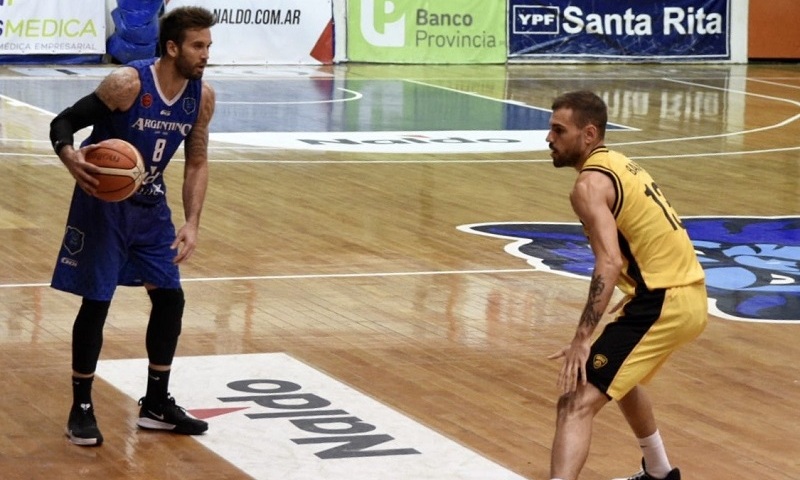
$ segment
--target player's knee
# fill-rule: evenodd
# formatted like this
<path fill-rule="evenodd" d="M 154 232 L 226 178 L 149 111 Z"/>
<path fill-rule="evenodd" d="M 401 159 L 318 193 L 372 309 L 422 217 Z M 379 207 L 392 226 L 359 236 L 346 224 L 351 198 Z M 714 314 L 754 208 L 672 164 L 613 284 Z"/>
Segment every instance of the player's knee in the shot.
<path fill-rule="evenodd" d="M 102 301 L 92 300 L 84 298 L 75 321 L 75 325 L 80 328 L 85 328 L 95 330 L 101 330 L 105 322 L 110 305 L 110 301 Z"/>
<path fill-rule="evenodd" d="M 570 412 L 574 412 L 576 405 L 576 396 L 575 392 L 569 392 L 561 395 L 558 400 L 557 405 L 557 410 L 559 417 L 564 416 L 568 416 Z"/>
<path fill-rule="evenodd" d="M 564 421 L 570 419 L 584 419 L 588 417 L 592 417 L 609 401 L 608 397 L 591 384 L 587 384 L 581 386 L 575 391 L 564 394 L 558 399 L 557 408 L 557 414 L 559 421 Z"/>
<path fill-rule="evenodd" d="M 176 338 L 180 335 L 182 323 L 182 319 L 185 303 L 184 294 L 182 288 L 172 289 L 157 288 L 149 291 L 148 293 L 151 299 L 152 305 L 151 315 L 148 329 L 153 329 L 159 334 L 168 338 L 174 337 Z"/>
<path fill-rule="evenodd" d="M 562 424 L 585 420 L 587 418 L 592 416 L 593 412 L 581 401 L 576 393 L 572 392 L 561 396 L 558 401 L 557 408 L 557 420 L 558 424 Z"/>

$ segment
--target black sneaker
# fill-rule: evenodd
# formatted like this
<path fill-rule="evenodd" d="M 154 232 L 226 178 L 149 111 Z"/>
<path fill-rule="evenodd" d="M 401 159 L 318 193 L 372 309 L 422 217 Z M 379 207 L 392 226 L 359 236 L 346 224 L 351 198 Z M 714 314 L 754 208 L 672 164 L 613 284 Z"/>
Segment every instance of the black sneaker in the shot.
<path fill-rule="evenodd" d="M 98 428 L 92 405 L 90 404 L 75 405 L 71 408 L 65 434 L 70 442 L 76 445 L 83 446 L 100 446 L 103 442 L 103 437 Z"/>
<path fill-rule="evenodd" d="M 612 479 L 615 480 L 681 480 L 680 472 L 678 468 L 674 468 L 668 473 L 666 477 L 662 478 L 653 477 L 646 472 L 644 459 L 642 459 L 642 470 L 639 472 L 629 477 Z"/>
<path fill-rule="evenodd" d="M 144 397 L 139 400 L 140 410 L 137 425 L 143 429 L 164 430 L 180 434 L 191 435 L 197 435 L 201 434 L 207 430 L 208 426 L 207 422 L 197 419 L 187 413 L 185 409 L 177 405 L 173 397 L 168 396 L 166 400 L 160 404 L 150 404 Z"/>

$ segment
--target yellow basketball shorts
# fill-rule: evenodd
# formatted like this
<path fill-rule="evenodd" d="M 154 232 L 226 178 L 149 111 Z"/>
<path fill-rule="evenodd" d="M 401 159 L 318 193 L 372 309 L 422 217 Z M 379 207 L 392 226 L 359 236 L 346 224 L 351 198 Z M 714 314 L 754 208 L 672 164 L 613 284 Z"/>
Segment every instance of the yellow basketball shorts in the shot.
<path fill-rule="evenodd" d="M 690 285 L 639 293 L 627 302 L 615 320 L 607 324 L 600 336 L 593 343 L 587 365 L 587 380 L 612 399 L 619 400 L 638 384 L 646 384 L 676 349 L 699 336 L 708 322 L 707 305 L 707 293 L 703 281 Z"/>

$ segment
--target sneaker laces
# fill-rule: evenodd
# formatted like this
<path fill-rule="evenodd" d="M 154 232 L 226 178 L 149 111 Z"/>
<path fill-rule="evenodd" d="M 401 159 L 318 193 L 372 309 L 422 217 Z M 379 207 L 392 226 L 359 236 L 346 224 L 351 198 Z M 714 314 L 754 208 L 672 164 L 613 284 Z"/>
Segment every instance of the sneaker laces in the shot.
<path fill-rule="evenodd" d="M 74 421 L 80 426 L 84 426 L 96 423 L 94 412 L 94 410 L 91 404 L 82 404 L 77 408 L 73 409 L 75 414 L 71 416 Z"/>
<path fill-rule="evenodd" d="M 178 415 L 187 416 L 187 413 L 185 409 L 177 404 L 175 398 L 168 393 L 166 399 L 159 403 L 154 403 L 153 406 L 159 407 L 162 411 L 162 412 L 168 409 L 174 412 Z M 146 396 L 140 398 L 138 402 L 138 406 L 143 406 L 146 400 Z"/>
<path fill-rule="evenodd" d="M 82 404 L 71 409 L 67 424 L 67 436 L 75 443 L 73 439 L 83 439 L 96 438 L 98 443 L 102 442 L 102 436 L 99 431 L 93 409 L 91 404 Z"/>

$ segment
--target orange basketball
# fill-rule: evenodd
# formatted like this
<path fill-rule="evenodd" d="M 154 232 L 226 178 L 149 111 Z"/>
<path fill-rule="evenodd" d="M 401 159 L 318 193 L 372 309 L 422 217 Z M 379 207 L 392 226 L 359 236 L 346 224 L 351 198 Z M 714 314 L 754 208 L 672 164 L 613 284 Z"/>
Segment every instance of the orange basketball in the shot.
<path fill-rule="evenodd" d="M 101 182 L 97 189 L 96 197 L 109 202 L 118 202 L 126 199 L 135 193 L 142 183 L 144 176 L 144 162 L 138 150 L 132 144 L 120 139 L 108 139 L 98 143 L 96 148 L 86 151 L 84 157 L 86 161 L 95 165 L 100 168 L 100 172 L 94 176 Z"/>

